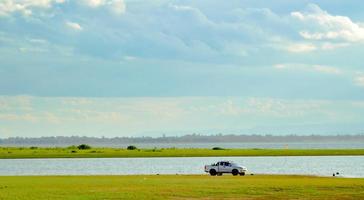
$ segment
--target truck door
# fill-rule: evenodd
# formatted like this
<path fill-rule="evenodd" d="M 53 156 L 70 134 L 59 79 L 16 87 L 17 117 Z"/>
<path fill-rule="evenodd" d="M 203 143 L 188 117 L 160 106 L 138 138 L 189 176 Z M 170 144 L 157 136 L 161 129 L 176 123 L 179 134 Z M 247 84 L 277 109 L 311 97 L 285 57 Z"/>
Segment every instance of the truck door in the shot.
<path fill-rule="evenodd" d="M 225 168 L 226 172 L 230 172 L 228 173 L 232 172 L 232 164 L 230 162 L 226 162 L 225 164 Z"/>
<path fill-rule="evenodd" d="M 219 172 L 229 172 L 229 170 L 228 163 L 226 162 L 220 162 L 219 165 Z"/>

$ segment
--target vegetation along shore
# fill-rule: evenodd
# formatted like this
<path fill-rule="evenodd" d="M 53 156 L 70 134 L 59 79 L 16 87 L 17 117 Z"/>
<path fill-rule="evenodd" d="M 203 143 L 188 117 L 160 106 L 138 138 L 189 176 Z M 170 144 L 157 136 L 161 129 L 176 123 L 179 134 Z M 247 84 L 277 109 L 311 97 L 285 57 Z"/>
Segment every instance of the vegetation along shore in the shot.
<path fill-rule="evenodd" d="M 108 158 L 141 157 L 210 157 L 217 156 L 215 157 L 224 156 L 355 156 L 364 155 L 364 149 L 225 149 L 217 147 L 211 149 L 193 148 L 165 148 L 139 149 L 134 146 L 130 146 L 127 148 L 93 148 L 87 145 L 76 146 L 57 148 L 58 147 L 51 148 L 29 147 L 0 147 L 0 158 L 3 159 L 30 158 Z"/>

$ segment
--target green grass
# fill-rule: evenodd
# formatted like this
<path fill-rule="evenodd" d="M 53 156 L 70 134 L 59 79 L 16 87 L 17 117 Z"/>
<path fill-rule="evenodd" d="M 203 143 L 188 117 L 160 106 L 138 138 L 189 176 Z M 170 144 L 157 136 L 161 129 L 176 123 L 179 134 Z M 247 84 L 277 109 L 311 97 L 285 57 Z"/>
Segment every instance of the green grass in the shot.
<path fill-rule="evenodd" d="M 205 175 L 138 175 L 136 176 L 28 176 L 0 177 L 0 199 L 13 200 L 23 199 L 32 200 L 43 200 L 47 199 L 58 200 L 71 200 L 106 199 L 110 200 L 121 199 L 362 199 L 364 196 L 364 179 L 335 178 L 331 177 L 287 176 L 265 175 L 245 176 L 245 177 L 226 175 L 219 177 L 212 177 Z"/>
<path fill-rule="evenodd" d="M 346 155 L 364 155 L 364 149 L 231 149 L 217 150 L 193 148 L 185 149 L 177 149 L 173 148 L 161 149 L 147 149 L 129 150 L 117 148 L 94 148 L 87 150 L 83 150 L 64 148 L 39 148 L 35 149 L 27 148 L 3 147 L 0 150 L 0 158 L 6 159 L 7 158 L 89 158 L 132 157 L 200 157 L 223 156 L 323 156 Z"/>

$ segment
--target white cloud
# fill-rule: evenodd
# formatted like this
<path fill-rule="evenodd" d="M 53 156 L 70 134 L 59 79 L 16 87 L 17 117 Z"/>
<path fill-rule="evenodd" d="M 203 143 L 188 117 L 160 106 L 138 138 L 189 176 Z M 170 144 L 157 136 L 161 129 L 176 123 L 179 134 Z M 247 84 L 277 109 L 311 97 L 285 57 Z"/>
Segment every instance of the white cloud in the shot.
<path fill-rule="evenodd" d="M 173 8 L 177 11 L 187 11 L 185 10 L 189 11 L 192 10 L 193 11 L 197 9 L 190 6 L 180 5 L 171 5 L 169 6 Z"/>
<path fill-rule="evenodd" d="M 328 74 L 332 74 L 337 75 L 342 74 L 342 71 L 339 69 L 335 67 L 322 65 L 311 65 L 296 63 L 285 63 L 281 64 L 277 64 L 273 66 L 275 69 L 280 70 L 296 70 L 307 71 L 323 73 Z"/>
<path fill-rule="evenodd" d="M 51 7 L 52 7 L 53 4 L 60 4 L 65 2 L 65 0 L 2 0 L 0 3 L 0 15 L 6 16 L 10 14 L 15 12 L 19 12 L 26 16 L 28 16 L 32 14 L 32 9 L 35 8 L 47 9 Z"/>
<path fill-rule="evenodd" d="M 74 106 L 78 107 L 80 106 L 89 105 L 94 103 L 94 101 L 89 98 L 63 98 L 62 103 L 63 105 L 70 106 Z"/>
<path fill-rule="evenodd" d="M 50 9 L 55 4 L 62 4 L 66 2 L 66 0 L 0 0 L 0 16 L 7 16 L 11 14 L 16 12 L 20 13 L 25 16 L 29 16 L 33 14 L 34 9 Z M 119 15 L 124 13 L 126 8 L 125 2 L 122 0 L 80 0 L 81 4 L 89 7 L 96 8 L 104 6 L 111 10 L 115 14 Z"/>
<path fill-rule="evenodd" d="M 119 15 L 125 13 L 126 7 L 124 0 L 81 0 L 82 4 L 93 8 L 98 8 L 104 6 L 108 7 L 113 13 Z"/>
<path fill-rule="evenodd" d="M 291 12 L 291 16 L 296 18 L 300 20 L 303 20 L 305 18 L 303 14 L 299 12 Z"/>
<path fill-rule="evenodd" d="M 69 115 L 66 120 L 73 121 L 79 121 L 97 123 L 128 123 L 129 117 L 119 112 L 113 111 L 101 111 L 89 109 L 64 109 L 63 113 L 64 112 Z M 49 121 L 53 119 L 59 119 L 58 117 L 51 113 L 49 113 L 46 116 Z"/>
<path fill-rule="evenodd" d="M 82 31 L 83 30 L 82 25 L 81 27 L 78 23 L 74 22 L 66 22 L 66 25 L 67 27 L 76 31 Z"/>
<path fill-rule="evenodd" d="M 356 85 L 364 87 L 364 75 L 363 74 L 361 75 L 357 75 L 359 76 L 355 77 L 355 80 L 354 80 L 356 84 Z"/>
<path fill-rule="evenodd" d="M 32 103 L 34 98 L 29 96 L 10 96 L 12 97 L 6 96 L 0 96 L 0 110 L 3 111 L 8 110 L 15 111 L 28 112 L 33 110 Z"/>
<path fill-rule="evenodd" d="M 31 114 L 11 114 L 4 113 L 0 114 L 0 120 L 9 121 L 21 121 L 34 122 L 38 122 L 39 120 L 39 118 L 38 117 Z"/>
<path fill-rule="evenodd" d="M 84 98 L 44 97 L 18 97 L 0 96 L 0 107 L 2 102 L 6 107 L 0 114 L 1 131 L 6 128 L 9 132 L 17 132 L 19 136 L 31 135 L 36 136 L 53 135 L 72 135 L 76 133 L 81 135 L 96 136 L 102 134 L 106 136 L 130 136 L 137 133 L 147 136 L 154 136 L 165 132 L 194 131 L 203 131 L 207 126 L 210 130 L 220 130 L 227 131 L 233 129 L 237 130 L 260 126 L 276 124 L 283 126 L 294 124 L 302 124 L 303 120 L 306 124 L 315 123 L 330 123 L 343 122 L 343 120 L 362 120 L 363 102 L 357 101 L 335 101 L 294 99 L 230 97 L 161 97 L 149 98 L 145 97 L 135 98 Z M 22 101 L 37 109 L 29 110 L 17 110 Z"/>
<path fill-rule="evenodd" d="M 346 42 L 339 42 L 341 43 L 334 42 L 336 43 L 330 42 L 326 42 L 321 44 L 305 43 L 289 43 L 285 45 L 285 50 L 286 50 L 292 53 L 305 53 L 314 51 L 319 50 L 334 50 L 340 48 L 346 47 L 350 45 L 350 43 Z"/>
<path fill-rule="evenodd" d="M 119 15 L 125 13 L 126 7 L 126 6 L 123 0 L 114 0 L 110 2 L 110 8 L 113 13 Z"/>
<path fill-rule="evenodd" d="M 295 53 L 302 53 L 314 51 L 318 48 L 313 44 L 309 43 L 295 43 L 293 44 L 289 44 L 286 48 L 287 51 Z"/>
<path fill-rule="evenodd" d="M 290 65 L 286 64 L 277 64 L 273 66 L 275 69 L 283 70 L 284 69 L 288 69 Z"/>
<path fill-rule="evenodd" d="M 268 37 L 270 44 L 271 42 L 270 46 L 276 49 L 287 51 L 293 53 L 306 53 L 314 51 L 320 49 L 320 46 L 310 42 L 298 41 L 290 40 L 282 37 L 276 36 L 271 36 L 273 37 Z"/>
<path fill-rule="evenodd" d="M 334 50 L 334 49 L 346 47 L 350 45 L 349 43 L 333 43 L 327 42 L 321 45 L 321 49 L 326 50 Z"/>
<path fill-rule="evenodd" d="M 106 0 L 82 0 L 82 3 L 88 6 L 96 8 L 97 7 L 102 6 L 106 4 Z"/>
<path fill-rule="evenodd" d="M 313 65 L 313 70 L 319 72 L 330 74 L 341 74 L 341 70 L 340 70 L 337 68 L 329 66 L 319 65 Z"/>
<path fill-rule="evenodd" d="M 134 56 L 130 56 L 128 55 L 126 56 L 125 57 L 124 55 L 123 60 L 128 61 L 133 61 L 137 59 L 138 58 Z"/>
<path fill-rule="evenodd" d="M 20 47 L 19 50 L 20 52 L 27 53 L 38 53 L 47 52 L 48 50 L 44 48 L 38 47 Z"/>
<path fill-rule="evenodd" d="M 326 11 L 322 10 L 318 5 L 310 4 L 308 12 L 292 12 L 291 16 L 305 23 L 306 27 L 308 27 L 312 30 L 308 30 L 308 29 L 300 31 L 300 35 L 305 39 L 310 40 L 340 40 L 350 42 L 364 42 L 364 27 L 362 24 L 353 22 L 349 17 L 345 16 L 336 15 L 332 15 Z"/>
<path fill-rule="evenodd" d="M 335 75 L 345 77 L 347 78 L 351 81 L 357 86 L 364 87 L 364 73 L 361 71 L 355 71 L 348 69 L 340 69 L 337 67 L 330 66 L 324 65 L 313 65 L 298 63 L 280 63 L 282 64 L 277 64 L 273 66 L 274 69 L 279 70 L 287 70 L 301 72 L 314 72 L 318 73 Z"/>
<path fill-rule="evenodd" d="M 37 113 L 0 113 L 0 120 L 9 121 L 18 121 L 36 123 L 53 123 L 51 124 L 59 123 L 61 122 L 61 118 L 51 112 L 41 112 Z"/>
<path fill-rule="evenodd" d="M 30 43 L 43 45 L 44 44 L 48 44 L 48 41 L 44 39 L 33 38 L 28 40 Z"/>

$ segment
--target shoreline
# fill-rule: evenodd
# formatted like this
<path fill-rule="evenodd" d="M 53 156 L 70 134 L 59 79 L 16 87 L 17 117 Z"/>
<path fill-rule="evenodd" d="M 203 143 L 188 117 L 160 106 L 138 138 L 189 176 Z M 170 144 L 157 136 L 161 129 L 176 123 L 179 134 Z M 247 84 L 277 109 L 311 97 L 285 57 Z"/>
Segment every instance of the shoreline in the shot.
<path fill-rule="evenodd" d="M 235 156 L 231 156 L 227 155 L 228 156 L 161 156 L 135 157 L 23 157 L 25 158 L 21 157 L 12 158 L 8 157 L 4 158 L 0 157 L 0 160 L 25 160 L 46 159 L 61 159 L 59 160 L 66 159 L 134 159 L 132 158 L 139 159 L 148 158 L 152 159 L 165 158 L 209 158 L 213 157 L 220 158 L 232 157 L 230 158 L 239 157 L 289 157 L 338 157 L 357 157 L 364 156 L 364 155 L 267 155 L 269 156 L 260 155 L 252 156 L 254 155 L 244 156 L 238 156 L 240 155 Z"/>
<path fill-rule="evenodd" d="M 94 148 L 83 150 L 75 148 L 61 148 L 57 147 L 53 148 L 44 148 L 32 147 L 28 148 L 20 147 L 0 147 L 0 159 L 16 159 L 57 158 L 157 158 L 180 157 L 265 157 L 288 156 L 364 156 L 364 149 L 256 149 L 258 148 L 250 149 L 222 149 L 216 150 L 201 148 L 164 148 L 142 149 L 129 150 L 122 148 Z"/>
<path fill-rule="evenodd" d="M 0 175 L 0 180 L 1 178 L 12 177 L 37 178 L 37 177 L 42 178 L 40 177 L 50 178 L 55 177 L 53 178 L 62 177 L 136 177 L 134 178 L 143 177 L 203 177 L 232 177 L 236 178 L 259 177 L 277 177 L 275 178 L 284 177 L 289 177 L 312 178 L 321 178 L 344 179 L 363 179 L 364 181 L 364 177 L 353 177 L 339 176 L 341 175 L 335 176 L 329 176 L 309 174 L 268 174 L 270 173 L 264 174 L 265 173 L 259 174 L 247 174 L 244 176 L 234 176 L 231 174 L 225 174 L 221 176 L 211 176 L 211 175 L 207 173 L 205 174 L 79 174 L 81 175 L 75 174 L 65 174 L 55 175 L 57 174 L 43 175 Z"/>

